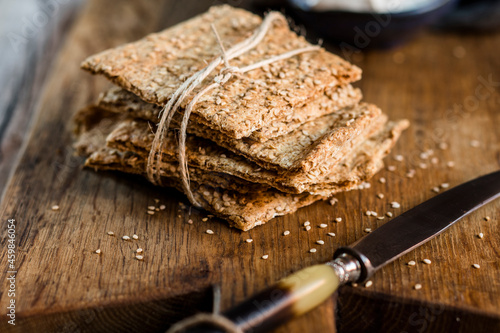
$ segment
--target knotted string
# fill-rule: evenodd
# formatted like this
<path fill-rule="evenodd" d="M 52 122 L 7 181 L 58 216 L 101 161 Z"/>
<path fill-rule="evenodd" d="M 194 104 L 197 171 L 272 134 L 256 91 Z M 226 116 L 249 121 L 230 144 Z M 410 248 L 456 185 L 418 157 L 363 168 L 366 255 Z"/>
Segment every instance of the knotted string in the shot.
<path fill-rule="evenodd" d="M 194 197 L 191 191 L 189 182 L 188 163 L 186 157 L 186 132 L 190 115 L 199 98 L 212 89 L 225 83 L 236 73 L 244 73 L 265 66 L 274 62 L 289 58 L 301 53 L 318 50 L 320 46 L 309 46 L 293 50 L 244 67 L 230 66 L 229 61 L 247 52 L 255 47 L 263 40 L 273 21 L 278 20 L 286 21 L 282 15 L 276 12 L 270 12 L 264 19 L 262 23 L 249 38 L 237 44 L 226 51 L 214 26 L 212 26 L 218 44 L 221 50 L 221 56 L 217 57 L 204 68 L 195 73 L 184 82 L 172 95 L 160 114 L 160 118 L 148 158 L 147 169 L 147 174 L 150 181 L 155 184 L 161 184 L 161 176 L 160 171 L 162 160 L 162 153 L 166 144 L 166 137 L 173 117 L 186 97 L 199 85 L 223 62 L 224 66 L 214 78 L 213 82 L 197 93 L 185 109 L 180 128 L 178 143 L 178 159 L 183 189 L 188 198 L 193 205 L 200 207 L 199 203 Z"/>

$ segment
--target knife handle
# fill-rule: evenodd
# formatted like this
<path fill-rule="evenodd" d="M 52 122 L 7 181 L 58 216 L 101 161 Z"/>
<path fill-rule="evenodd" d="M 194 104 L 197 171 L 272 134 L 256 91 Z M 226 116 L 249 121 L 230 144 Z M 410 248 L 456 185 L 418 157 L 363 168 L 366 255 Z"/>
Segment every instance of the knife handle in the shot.
<path fill-rule="evenodd" d="M 249 332 L 256 333 L 269 331 L 281 325 L 289 320 L 299 316 L 313 309 L 322 303 L 336 291 L 341 284 L 358 280 L 359 274 L 359 262 L 347 254 L 338 258 L 325 264 L 310 266 L 282 279 L 274 285 L 266 289 L 225 312 L 221 315 L 231 322 L 242 332 Z M 204 323 L 184 330 L 188 333 L 223 333 L 227 331 L 210 324 Z"/>

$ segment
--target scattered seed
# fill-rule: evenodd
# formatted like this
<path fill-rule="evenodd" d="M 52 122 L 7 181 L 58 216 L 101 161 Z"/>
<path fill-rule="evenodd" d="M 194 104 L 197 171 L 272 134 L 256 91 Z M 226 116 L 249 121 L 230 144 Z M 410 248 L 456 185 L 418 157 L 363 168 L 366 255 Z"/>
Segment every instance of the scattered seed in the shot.
<path fill-rule="evenodd" d="M 384 184 L 385 182 L 386 184 L 386 179 L 383 177 L 382 176 L 379 180 L 379 182 Z"/>
<path fill-rule="evenodd" d="M 332 237 L 335 237 L 335 233 L 331 232 L 330 232 L 326 234 L 330 236 Z"/>
<path fill-rule="evenodd" d="M 456 167 L 455 166 L 455 162 L 453 161 L 448 161 L 447 163 L 447 167 L 452 168 Z"/>
<path fill-rule="evenodd" d="M 310 224 L 309 220 L 308 222 L 307 220 L 306 223 L 305 221 L 303 225 L 305 226 L 309 226 Z"/>
<path fill-rule="evenodd" d="M 392 212 L 388 212 L 387 211 L 386 216 L 391 217 L 393 216 L 393 213 Z"/>
<path fill-rule="evenodd" d="M 420 163 L 419 166 L 421 169 L 427 169 L 427 167 L 428 167 L 426 163 Z"/>
<path fill-rule="evenodd" d="M 359 286 L 358 285 L 357 283 L 351 283 L 351 286 L 355 288 Z"/>
<path fill-rule="evenodd" d="M 155 210 L 156 207 L 154 206 L 148 206 L 148 210 Z"/>
<path fill-rule="evenodd" d="M 190 219 L 186 222 L 189 224 L 193 224 L 193 220 L 191 219 Z"/>
<path fill-rule="evenodd" d="M 309 231 L 311 228 L 311 226 L 307 225 L 305 228 L 306 231 Z"/>
<path fill-rule="evenodd" d="M 480 267 L 480 265 L 478 264 L 473 264 L 472 266 L 477 269 L 481 268 Z"/>
<path fill-rule="evenodd" d="M 398 155 L 394 156 L 394 158 L 395 160 L 400 162 L 404 160 L 404 157 L 401 155 Z"/>
<path fill-rule="evenodd" d="M 135 258 L 140 261 L 144 259 L 145 258 L 141 255 L 136 255 Z"/>
<path fill-rule="evenodd" d="M 139 248 L 135 251 L 138 253 L 142 253 L 143 251 L 143 249 L 141 248 Z"/>
<path fill-rule="evenodd" d="M 368 288 L 372 286 L 373 284 L 374 283 L 370 280 L 365 283 L 365 288 Z"/>
<path fill-rule="evenodd" d="M 159 209 L 161 210 L 165 210 L 166 208 L 166 206 L 164 205 L 160 205 Z"/>
<path fill-rule="evenodd" d="M 431 160 L 431 163 L 434 164 L 438 164 L 439 160 L 437 157 L 433 157 Z"/>
<path fill-rule="evenodd" d="M 409 266 L 415 266 L 416 264 L 417 263 L 413 260 L 410 261 L 406 264 Z"/>
<path fill-rule="evenodd" d="M 332 206 L 335 205 L 337 202 L 338 204 L 338 199 L 337 198 L 333 198 L 332 199 L 331 198 L 329 202 Z"/>
<path fill-rule="evenodd" d="M 477 237 L 481 239 L 483 239 L 484 235 L 482 232 L 477 235 Z"/>
<path fill-rule="evenodd" d="M 418 283 L 414 285 L 414 289 L 416 290 L 420 290 L 422 287 L 422 285 Z"/>
<path fill-rule="evenodd" d="M 159 208 L 155 208 L 155 211 L 158 212 L 161 210 Z"/>
<path fill-rule="evenodd" d="M 315 253 L 317 250 L 314 248 L 312 248 L 308 251 L 311 253 Z"/>
<path fill-rule="evenodd" d="M 377 217 L 378 220 L 382 220 L 386 217 L 382 216 Z"/>
<path fill-rule="evenodd" d="M 139 239 L 138 235 L 135 234 L 131 237 L 135 240 L 138 240 Z"/>
<path fill-rule="evenodd" d="M 206 217 L 204 218 L 202 218 L 203 223 L 204 222 L 207 222 L 208 220 L 208 218 Z"/>
<path fill-rule="evenodd" d="M 378 193 L 377 196 L 379 199 L 383 199 L 384 198 L 384 194 L 382 193 Z"/>
<path fill-rule="evenodd" d="M 394 201 L 395 202 L 391 202 L 391 207 L 396 209 L 399 208 L 400 208 L 400 204 L 399 203 Z"/>
<path fill-rule="evenodd" d="M 57 205 L 54 205 L 50 208 L 54 211 L 57 211 L 61 208 Z"/>
<path fill-rule="evenodd" d="M 440 191 L 439 187 L 433 187 L 432 190 L 433 192 L 437 193 L 441 192 Z"/>
<path fill-rule="evenodd" d="M 338 217 L 334 220 L 338 223 L 342 222 L 342 218 L 340 217 Z"/>
<path fill-rule="evenodd" d="M 96 254 L 101 254 L 101 249 L 98 249 L 96 250 L 95 251 Z"/>
<path fill-rule="evenodd" d="M 490 216 L 485 216 L 487 217 L 484 217 L 485 222 L 486 221 L 490 221 L 491 220 Z"/>
<path fill-rule="evenodd" d="M 290 234 L 290 231 L 287 230 L 283 232 L 283 235 L 286 236 Z"/>
<path fill-rule="evenodd" d="M 424 263 L 428 265 L 430 265 L 432 263 L 430 259 L 423 259 L 423 263 Z"/>
<path fill-rule="evenodd" d="M 107 234 L 111 236 L 114 236 L 114 232 L 112 231 L 108 231 Z"/>
<path fill-rule="evenodd" d="M 261 258 L 265 260 L 268 259 L 269 255 L 265 254 L 267 255 L 263 255 Z"/>
<path fill-rule="evenodd" d="M 387 167 L 387 170 L 392 172 L 396 171 L 396 167 L 392 165 L 391 165 Z"/>
<path fill-rule="evenodd" d="M 363 230 L 367 233 L 368 233 L 372 232 L 372 229 L 370 228 L 366 228 Z"/>
<path fill-rule="evenodd" d="M 327 228 L 328 225 L 326 224 L 320 224 L 319 227 L 322 228 Z"/>
<path fill-rule="evenodd" d="M 149 210 L 148 209 L 147 214 L 152 215 L 156 214 L 155 213 L 154 211 Z"/>
<path fill-rule="evenodd" d="M 130 240 L 130 237 L 126 235 L 125 235 L 121 237 L 123 238 L 122 239 L 126 241 Z"/>
<path fill-rule="evenodd" d="M 253 241 L 253 239 L 249 238 L 247 239 L 246 240 L 247 243 L 252 243 Z"/>
<path fill-rule="evenodd" d="M 439 186 L 441 186 L 441 188 L 445 189 L 449 188 L 450 184 L 449 186 L 449 183 L 443 183 Z"/>
<path fill-rule="evenodd" d="M 412 169 L 411 169 L 406 173 L 406 177 L 409 178 L 413 178 L 416 172 L 416 170 Z"/>
<path fill-rule="evenodd" d="M 214 234 L 214 233 L 211 229 L 207 229 L 206 232 L 208 234 Z"/>
<path fill-rule="evenodd" d="M 324 241 L 323 240 L 320 240 L 316 241 L 317 244 L 324 245 Z"/>
<path fill-rule="evenodd" d="M 420 153 L 419 157 L 422 159 L 428 159 L 429 156 L 427 152 L 423 152 L 421 153 Z"/>
<path fill-rule="evenodd" d="M 158 198 L 154 198 L 155 203 L 159 203 L 160 200 Z"/>

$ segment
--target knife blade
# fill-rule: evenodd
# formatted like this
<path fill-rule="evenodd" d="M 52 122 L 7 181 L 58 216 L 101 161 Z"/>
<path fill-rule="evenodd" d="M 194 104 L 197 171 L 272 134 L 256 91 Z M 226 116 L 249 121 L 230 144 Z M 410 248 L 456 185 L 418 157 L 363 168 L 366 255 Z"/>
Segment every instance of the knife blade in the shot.
<path fill-rule="evenodd" d="M 475 179 L 453 188 L 430 199 L 388 222 L 349 246 L 340 248 L 335 252 L 333 260 L 324 264 L 314 265 L 301 270 L 281 280 L 273 286 L 257 294 L 221 315 L 214 316 L 214 320 L 187 321 L 173 327 L 169 332 L 209 333 L 217 333 L 229 331 L 244 332 L 266 332 L 293 318 L 308 312 L 326 300 L 340 286 L 347 283 L 365 281 L 379 269 L 433 238 L 467 215 L 486 204 L 500 197 L 500 170 Z"/>

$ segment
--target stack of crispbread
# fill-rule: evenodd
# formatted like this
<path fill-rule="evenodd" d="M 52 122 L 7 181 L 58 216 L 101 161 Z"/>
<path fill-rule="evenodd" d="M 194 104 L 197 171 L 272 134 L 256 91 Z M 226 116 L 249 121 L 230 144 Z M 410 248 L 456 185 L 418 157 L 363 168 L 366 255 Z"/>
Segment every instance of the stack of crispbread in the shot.
<path fill-rule="evenodd" d="M 192 111 L 187 129 L 186 156 L 189 167 L 190 187 L 194 197 L 203 208 L 227 220 L 236 228 L 248 230 L 277 216 L 291 213 L 300 208 L 339 192 L 358 188 L 384 166 L 382 160 L 408 125 L 407 120 L 392 122 L 375 105 L 360 103 L 361 92 L 350 85 L 361 78 L 361 70 L 324 49 L 300 54 L 245 73 L 236 74 L 227 82 L 203 95 Z M 220 54 L 221 50 L 211 29 L 213 23 L 226 49 L 249 37 L 262 22 L 260 17 L 243 10 L 225 6 L 216 6 L 206 13 L 161 32 L 149 35 L 139 41 L 102 52 L 85 60 L 81 67 L 95 74 L 102 74 L 117 85 L 102 94 L 97 104 L 80 111 L 76 117 L 78 140 L 75 145 L 79 153 L 87 155 L 86 166 L 99 170 L 112 170 L 145 175 L 148 157 L 161 111 L 171 96 L 184 81 Z M 230 61 L 232 66 L 242 67 L 310 44 L 292 32 L 284 20 L 275 22 L 261 43 L 250 51 Z M 173 128 L 168 132 L 159 167 L 163 185 L 172 186 L 182 190 L 177 150 L 177 130 L 183 110 L 173 118 Z M 180 104 L 182 110 L 202 87 L 203 83 Z M 205 80 L 213 82 L 216 72 Z"/>

